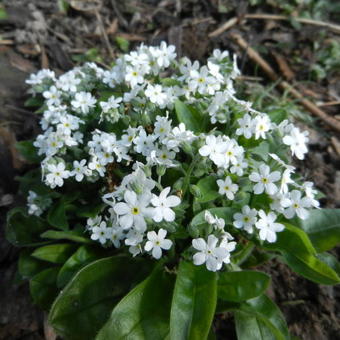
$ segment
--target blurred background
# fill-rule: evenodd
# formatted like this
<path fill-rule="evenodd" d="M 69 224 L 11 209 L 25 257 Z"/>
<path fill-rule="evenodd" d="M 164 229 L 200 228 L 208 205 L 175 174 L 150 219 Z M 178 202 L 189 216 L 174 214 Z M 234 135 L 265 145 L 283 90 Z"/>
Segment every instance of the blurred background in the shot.
<path fill-rule="evenodd" d="M 202 61 L 216 48 L 238 55 L 238 65 L 243 74 L 237 81 L 239 97 L 253 100 L 257 109 L 291 117 L 301 128 L 310 131 L 310 151 L 306 159 L 295 164 L 306 180 L 313 181 L 324 196 L 321 201 L 323 207 L 340 208 L 340 2 L 332 0 L 166 0 L 3 0 L 0 4 L 0 293 L 0 339 L 57 339 L 45 321 L 45 315 L 32 304 L 27 285 L 22 283 L 16 272 L 18 251 L 6 242 L 4 235 L 6 212 L 14 206 L 26 203 L 16 194 L 17 184 L 15 177 L 30 169 L 30 165 L 21 159 L 15 147 L 17 141 L 34 138 L 39 131 L 39 117 L 27 104 L 28 95 L 25 80 L 29 74 L 43 68 L 51 68 L 59 74 L 87 61 L 95 62 L 108 69 L 116 56 L 142 44 L 158 44 L 163 40 L 176 46 L 178 55 Z M 260 269 L 273 275 L 273 284 L 269 293 L 284 313 L 292 334 L 305 340 L 340 339 L 340 288 L 317 285 L 295 275 L 283 265 L 274 260 Z M 227 314 L 215 317 L 214 325 L 218 332 L 218 339 L 235 339 L 232 316 Z M 334 254 L 339 256 L 340 250 L 335 249 Z"/>

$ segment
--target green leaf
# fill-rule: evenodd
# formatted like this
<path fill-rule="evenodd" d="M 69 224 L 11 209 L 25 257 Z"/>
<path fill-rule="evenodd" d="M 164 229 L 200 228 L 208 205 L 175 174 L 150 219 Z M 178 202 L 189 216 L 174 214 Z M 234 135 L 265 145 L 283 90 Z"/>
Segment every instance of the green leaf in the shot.
<path fill-rule="evenodd" d="M 83 232 L 73 231 L 61 231 L 49 230 L 41 234 L 41 237 L 44 238 L 56 240 L 68 240 L 73 241 L 79 243 L 93 243 L 90 238 L 86 237 Z"/>
<path fill-rule="evenodd" d="M 64 264 L 60 270 L 58 275 L 57 282 L 57 287 L 62 287 L 66 285 L 78 271 L 84 267 L 88 264 L 98 259 L 103 255 L 104 251 L 94 247 L 86 246 L 86 245 L 78 248 L 78 249 Z"/>
<path fill-rule="evenodd" d="M 298 228 L 288 224 L 285 224 L 286 228 L 285 230 L 277 234 L 278 237 L 276 242 L 272 244 L 264 244 L 266 249 L 281 251 L 284 260 L 290 268 L 299 274 L 314 282 L 322 284 L 335 284 L 340 282 L 340 278 L 333 269 L 316 257 L 316 252 L 308 237 L 304 231 Z"/>
<path fill-rule="evenodd" d="M 316 256 L 321 260 L 321 261 L 325 263 L 335 271 L 340 278 L 340 263 L 335 256 L 329 253 L 321 253 Z"/>
<path fill-rule="evenodd" d="M 53 226 L 59 229 L 66 230 L 68 229 L 69 225 L 68 226 L 68 221 L 66 215 L 66 205 L 63 199 L 61 199 L 53 205 L 49 210 L 47 218 L 47 221 Z"/>
<path fill-rule="evenodd" d="M 181 101 L 176 99 L 175 104 L 175 109 L 178 121 L 185 124 L 186 128 L 196 133 L 200 132 L 204 132 L 206 127 L 205 120 L 201 113 L 196 109 L 191 106 L 187 105 Z"/>
<path fill-rule="evenodd" d="M 264 141 L 263 141 L 256 147 L 252 149 L 251 148 L 251 153 L 256 155 L 260 157 L 260 159 L 266 162 L 268 161 L 269 147 L 269 146 L 268 142 Z"/>
<path fill-rule="evenodd" d="M 77 207 L 77 211 L 76 212 L 77 216 L 81 217 L 92 218 L 96 217 L 103 209 L 105 205 L 101 203 L 101 204 L 94 205 L 96 204 L 92 204 L 89 206 L 83 206 Z"/>
<path fill-rule="evenodd" d="M 1 6 L 0 7 L 0 20 L 3 20 L 8 18 L 8 15 L 5 9 Z"/>
<path fill-rule="evenodd" d="M 270 328 L 266 326 L 262 319 L 248 314 L 240 311 L 234 311 L 234 318 L 237 337 L 238 340 L 247 340 L 251 339 L 262 340 L 274 340 L 278 339 L 272 332 Z"/>
<path fill-rule="evenodd" d="M 170 340 L 182 339 L 195 340 L 207 339 L 216 308 L 217 288 L 217 277 L 216 273 L 208 271 L 204 266 L 196 266 L 190 262 L 181 261 L 178 270 L 172 302 L 171 308 L 170 327 Z"/>
<path fill-rule="evenodd" d="M 16 143 L 15 146 L 16 148 L 19 152 L 22 157 L 29 162 L 34 163 L 39 163 L 41 159 L 41 157 L 37 155 L 37 150 L 33 144 L 33 143 L 34 142 L 26 140 L 28 141 L 21 141 Z"/>
<path fill-rule="evenodd" d="M 294 254 L 284 253 L 283 255 L 284 259 L 288 266 L 292 269 L 297 273 L 314 282 L 321 284 L 332 285 L 340 283 L 340 278 L 335 271 L 324 262 L 318 259 L 317 257 L 308 255 L 302 256 L 297 256 Z"/>
<path fill-rule="evenodd" d="M 340 209 L 316 209 L 310 211 L 310 217 L 306 220 L 298 219 L 299 226 L 307 233 L 317 252 L 322 252 L 327 251 L 331 249 L 335 246 L 340 243 Z"/>
<path fill-rule="evenodd" d="M 221 299 L 234 302 L 240 302 L 248 300 L 258 296 L 264 293 L 268 286 L 270 282 L 270 277 L 266 274 L 258 271 L 242 270 L 243 271 L 227 272 L 223 272 L 219 273 L 218 288 L 218 295 Z"/>
<path fill-rule="evenodd" d="M 145 277 L 152 268 L 151 262 L 142 259 L 138 259 L 127 257 L 114 256 L 108 258 L 100 259 L 86 266 L 78 272 L 58 296 L 51 309 L 49 316 L 49 322 L 55 329 L 60 336 L 67 339 L 93 340 L 99 330 L 107 320 L 112 309 L 116 304 L 131 288 L 134 284 Z"/>
<path fill-rule="evenodd" d="M 120 49 L 124 52 L 128 52 L 129 50 L 129 46 L 130 44 L 128 40 L 120 36 L 116 36 L 115 40 Z"/>
<path fill-rule="evenodd" d="M 264 247 L 267 249 L 275 250 L 284 251 L 291 253 L 311 254 L 316 255 L 316 252 L 307 234 L 302 230 L 294 226 L 284 222 L 285 228 L 282 232 L 277 233 L 277 239 L 275 243 L 266 243 Z"/>
<path fill-rule="evenodd" d="M 30 281 L 30 292 L 34 302 L 42 308 L 46 310 L 50 307 L 58 292 L 58 289 L 56 285 L 56 279 L 59 271 L 59 267 L 55 267 L 53 268 L 49 268 L 39 273 L 33 277 Z"/>
<path fill-rule="evenodd" d="M 26 100 L 24 104 L 25 107 L 39 107 L 43 105 L 44 104 L 44 100 L 42 96 L 34 96 L 36 97 L 31 97 Z"/>
<path fill-rule="evenodd" d="M 42 260 L 58 264 L 63 264 L 71 255 L 75 250 L 76 246 L 72 244 L 51 244 L 53 245 L 48 245 L 37 248 L 31 255 L 33 257 Z"/>
<path fill-rule="evenodd" d="M 252 339 L 261 340 L 281 340 L 290 339 L 290 338 L 287 326 L 283 316 L 280 310 L 274 302 L 265 295 L 260 296 L 238 304 L 231 305 L 227 310 L 234 311 L 236 327 L 237 337 L 240 340 L 248 340 Z"/>
<path fill-rule="evenodd" d="M 20 254 L 18 262 L 18 271 L 20 275 L 24 278 L 32 278 L 32 277 L 48 267 L 48 265 L 46 262 L 36 259 L 31 256 L 31 249 L 25 249 L 20 252 Z"/>
<path fill-rule="evenodd" d="M 196 198 L 196 201 L 200 203 L 204 203 L 215 200 L 216 199 L 221 196 L 218 192 L 218 187 L 216 181 L 216 177 L 214 176 L 209 176 L 197 181 L 199 182 L 195 185 L 199 188 L 199 191 L 201 196 Z"/>
<path fill-rule="evenodd" d="M 139 340 L 164 339 L 168 337 L 169 331 L 169 324 L 171 300 L 174 283 L 174 277 L 157 268 L 148 278 L 138 285 L 127 295 L 119 302 L 112 312 L 109 320 L 101 330 L 95 340 L 109 340 L 113 339 L 118 340 L 128 339 Z"/>
<path fill-rule="evenodd" d="M 36 216 L 27 214 L 24 208 L 15 208 L 8 212 L 7 216 L 6 233 L 6 237 L 9 242 L 16 246 L 30 246 L 42 244 L 46 244 L 46 242 L 42 242 L 39 236 L 47 227 L 44 221 L 40 218 Z"/>

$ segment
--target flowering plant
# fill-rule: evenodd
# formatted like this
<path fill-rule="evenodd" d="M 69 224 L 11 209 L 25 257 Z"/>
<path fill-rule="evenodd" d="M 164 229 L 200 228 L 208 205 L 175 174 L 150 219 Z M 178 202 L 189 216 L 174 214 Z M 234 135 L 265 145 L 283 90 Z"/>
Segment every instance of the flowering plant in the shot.
<path fill-rule="evenodd" d="M 250 102 L 237 98 L 233 82 L 239 74 L 235 58 L 215 49 L 204 66 L 185 58 L 176 61 L 175 48 L 163 42 L 159 47 L 140 46 L 137 50 L 116 59 L 111 69 L 105 70 L 90 62 L 58 77 L 51 70 L 42 70 L 28 78 L 33 96 L 26 104 L 40 107 L 42 133 L 33 141 L 20 142 L 17 147 L 28 160 L 42 166 L 29 172 L 20 179 L 22 193 L 27 195 L 27 209 L 15 208 L 8 214 L 7 237 L 14 244 L 25 247 L 19 259 L 19 274 L 30 281 L 30 289 L 35 303 L 49 310 L 49 322 L 64 339 L 205 339 L 213 335 L 212 321 L 215 314 L 231 310 L 234 314 L 238 339 L 289 339 L 288 330 L 282 315 L 274 303 L 264 294 L 271 279 L 267 274 L 250 269 L 275 256 L 307 279 L 324 284 L 340 283 L 338 263 L 328 251 L 339 242 L 339 210 L 319 209 L 318 194 L 311 182 L 303 182 L 291 164 L 292 156 L 302 160 L 307 152 L 308 135 L 282 116 L 256 111 Z"/>

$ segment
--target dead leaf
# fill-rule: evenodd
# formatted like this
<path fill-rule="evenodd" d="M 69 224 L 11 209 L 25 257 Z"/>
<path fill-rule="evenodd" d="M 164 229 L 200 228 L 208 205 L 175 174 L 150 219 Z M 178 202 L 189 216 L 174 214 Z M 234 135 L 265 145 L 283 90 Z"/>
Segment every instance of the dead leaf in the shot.
<path fill-rule="evenodd" d="M 19 52 L 25 55 L 35 56 L 39 55 L 41 51 L 40 50 L 39 45 L 29 44 L 23 44 L 21 45 L 17 45 L 16 48 Z"/>
<path fill-rule="evenodd" d="M 119 19 L 115 18 L 107 29 L 106 32 L 108 35 L 112 35 L 116 34 L 116 33 L 118 29 L 118 20 Z"/>
<path fill-rule="evenodd" d="M 79 11 L 86 12 L 90 12 L 98 10 L 102 5 L 102 1 L 100 0 L 70 0 L 69 2 L 71 7 Z"/>
<path fill-rule="evenodd" d="M 41 45 L 41 68 L 44 69 L 48 69 L 49 67 L 49 62 L 46 52 L 44 45 Z"/>
<path fill-rule="evenodd" d="M 124 33 L 120 33 L 116 35 L 120 37 L 121 37 L 129 41 L 145 41 L 146 39 L 146 37 L 140 35 L 134 34 Z"/>
<path fill-rule="evenodd" d="M 18 54 L 13 51 L 8 51 L 8 55 L 10 63 L 12 66 L 24 72 L 29 73 L 35 72 L 36 70 L 35 66 L 29 61 L 30 60 L 25 59 Z"/>
<path fill-rule="evenodd" d="M 14 132 L 12 131 L 6 127 L 1 127 L 0 125 L 0 138 L 4 146 L 7 147 L 11 154 L 12 158 L 12 162 L 13 168 L 18 169 L 19 169 L 25 164 L 25 160 L 22 158 L 15 146 L 15 145 L 17 141 Z"/>

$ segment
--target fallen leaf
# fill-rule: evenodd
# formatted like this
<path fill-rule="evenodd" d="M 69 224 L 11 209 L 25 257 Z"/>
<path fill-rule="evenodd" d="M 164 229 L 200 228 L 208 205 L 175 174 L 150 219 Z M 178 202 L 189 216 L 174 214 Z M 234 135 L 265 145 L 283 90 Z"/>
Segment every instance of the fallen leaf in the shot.
<path fill-rule="evenodd" d="M 35 66 L 29 61 L 30 60 L 25 59 L 18 54 L 13 51 L 8 51 L 8 55 L 10 63 L 12 66 L 24 72 L 29 73 L 35 72 L 36 70 Z"/>
<path fill-rule="evenodd" d="M 100 0 L 70 0 L 70 2 L 69 2 L 71 7 L 79 11 L 86 12 L 90 12 L 98 10 L 101 6 L 102 5 L 102 1 Z"/>
<path fill-rule="evenodd" d="M 9 129 L 6 127 L 0 127 L 0 138 L 2 141 L 5 147 L 7 147 L 11 154 L 12 158 L 12 162 L 13 168 L 18 169 L 20 169 L 25 163 L 24 159 L 21 157 L 18 151 L 15 146 L 17 142 L 14 132 Z"/>

